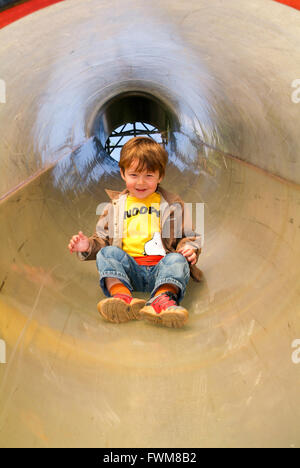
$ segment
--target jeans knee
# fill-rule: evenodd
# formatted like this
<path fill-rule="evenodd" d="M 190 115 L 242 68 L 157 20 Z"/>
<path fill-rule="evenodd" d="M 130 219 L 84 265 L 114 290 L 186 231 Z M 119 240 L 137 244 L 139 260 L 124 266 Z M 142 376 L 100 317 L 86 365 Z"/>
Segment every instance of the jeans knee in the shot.
<path fill-rule="evenodd" d="M 113 246 L 108 246 L 104 247 L 98 252 L 97 257 L 101 255 L 106 258 L 112 258 L 110 257 L 117 258 L 123 251 L 119 247 Z"/>
<path fill-rule="evenodd" d="M 190 274 L 190 269 L 189 264 L 187 260 L 182 254 L 178 253 L 170 253 L 165 257 L 166 265 L 174 266 L 173 265 L 184 269 L 183 270 L 184 277 L 188 277 Z"/>
<path fill-rule="evenodd" d="M 167 253 L 165 260 L 167 264 L 180 263 L 184 264 L 188 262 L 187 261 L 185 257 L 182 254 L 173 252 L 168 254 Z"/>

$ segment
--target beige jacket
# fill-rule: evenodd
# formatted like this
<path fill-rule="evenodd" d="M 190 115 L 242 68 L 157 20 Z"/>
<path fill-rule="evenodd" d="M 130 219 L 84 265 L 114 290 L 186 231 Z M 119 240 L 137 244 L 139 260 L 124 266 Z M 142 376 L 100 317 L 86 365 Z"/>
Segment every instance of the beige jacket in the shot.
<path fill-rule="evenodd" d="M 186 244 L 196 250 L 197 262 L 201 252 L 202 240 L 200 235 L 195 233 L 190 218 L 184 215 L 184 203 L 178 195 L 169 192 L 158 185 L 157 192 L 161 195 L 160 210 L 160 224 L 162 243 L 167 253 L 176 252 Z M 105 190 L 111 200 L 112 201 L 105 205 L 102 213 L 98 221 L 95 234 L 89 238 L 90 243 L 90 247 L 88 252 L 78 254 L 79 259 L 84 261 L 89 260 L 95 260 L 97 254 L 103 247 L 111 245 L 116 246 L 122 249 L 123 219 L 126 205 L 126 201 L 129 191 L 126 189 L 121 192 L 109 190 Z M 202 278 L 202 273 L 196 266 L 189 263 L 191 276 L 195 281 L 200 282 Z"/>

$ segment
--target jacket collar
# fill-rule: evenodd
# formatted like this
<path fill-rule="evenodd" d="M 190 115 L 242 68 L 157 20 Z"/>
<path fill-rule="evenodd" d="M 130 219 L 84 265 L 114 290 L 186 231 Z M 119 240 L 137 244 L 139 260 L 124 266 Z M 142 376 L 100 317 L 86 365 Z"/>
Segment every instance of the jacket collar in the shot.
<path fill-rule="evenodd" d="M 182 201 L 179 196 L 164 189 L 160 186 L 158 186 L 157 191 L 157 192 L 161 194 L 166 201 L 170 204 L 177 202 L 182 202 Z M 113 200 L 117 199 L 123 195 L 128 195 L 129 191 L 127 188 L 121 192 L 108 189 L 105 189 L 105 191 L 111 200 Z"/>

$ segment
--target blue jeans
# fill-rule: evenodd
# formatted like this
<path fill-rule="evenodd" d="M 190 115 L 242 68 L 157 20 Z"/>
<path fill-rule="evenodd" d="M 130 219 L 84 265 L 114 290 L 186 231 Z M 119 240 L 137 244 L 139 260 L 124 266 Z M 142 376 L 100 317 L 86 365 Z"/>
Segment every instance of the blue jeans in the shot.
<path fill-rule="evenodd" d="M 181 302 L 185 294 L 186 287 L 190 277 L 190 271 L 188 262 L 182 254 L 176 253 L 169 253 L 157 264 L 153 266 L 145 266 L 137 264 L 134 258 L 118 247 L 114 246 L 106 246 L 98 252 L 96 260 L 98 270 L 100 274 L 100 285 L 106 297 L 111 297 L 105 283 L 105 278 L 118 278 L 130 291 L 147 292 L 151 292 L 151 299 L 155 294 L 156 290 L 162 285 L 167 283 L 177 285 L 180 291 L 178 294 L 178 303 Z"/>

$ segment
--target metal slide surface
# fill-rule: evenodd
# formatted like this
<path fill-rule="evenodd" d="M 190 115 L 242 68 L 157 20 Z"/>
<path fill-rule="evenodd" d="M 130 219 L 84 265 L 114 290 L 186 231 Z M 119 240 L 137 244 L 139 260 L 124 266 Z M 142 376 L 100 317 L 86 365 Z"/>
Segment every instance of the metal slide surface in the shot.
<path fill-rule="evenodd" d="M 300 132 L 300 61 L 299 56 L 300 12 L 267 0 L 243 2 L 233 0 L 145 1 L 68 0 L 40 10 L 0 30 L 1 81 L 5 83 L 5 102 L 0 103 L 0 340 L 6 351 L 6 363 L 0 363 L 0 447 L 47 447 L 300 447 L 300 351 L 300 253 Z M 205 202 L 205 244 L 198 265 L 203 272 L 203 283 L 190 281 L 184 303 L 191 315 L 187 326 L 182 330 L 165 329 L 141 322 L 113 325 L 102 321 L 95 306 L 102 297 L 95 262 L 81 263 L 66 250 L 69 238 L 80 229 L 89 235 L 95 228 L 97 204 L 108 200 L 104 188 L 124 189 L 116 161 L 99 150 L 93 122 L 107 99 L 128 91 L 148 93 L 172 109 L 179 122 L 163 188 L 180 194 L 186 202 Z"/>

